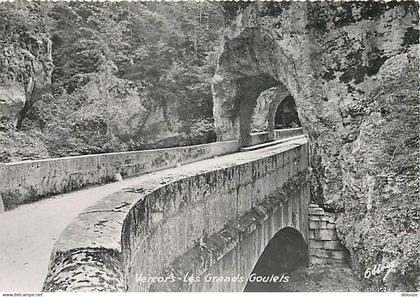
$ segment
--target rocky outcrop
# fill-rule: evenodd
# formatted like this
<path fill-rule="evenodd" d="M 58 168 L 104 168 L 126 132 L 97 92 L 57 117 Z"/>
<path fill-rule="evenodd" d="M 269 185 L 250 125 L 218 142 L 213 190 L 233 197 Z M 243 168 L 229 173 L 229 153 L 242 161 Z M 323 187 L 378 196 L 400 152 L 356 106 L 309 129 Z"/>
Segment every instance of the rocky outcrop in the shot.
<path fill-rule="evenodd" d="M 30 108 L 42 97 L 50 85 L 52 68 L 52 46 L 48 34 L 42 33 L 43 19 L 36 15 L 39 8 L 39 3 L 29 3 L 4 3 L 0 9 L 0 38 L 1 42 L 0 51 L 0 162 L 6 162 L 36 158 L 44 158 L 49 156 L 42 139 L 40 133 L 28 133 L 16 131 L 21 128 L 22 122 Z"/>
<path fill-rule="evenodd" d="M 51 82 L 51 75 L 53 67 L 51 51 L 52 44 L 50 39 L 45 35 L 28 35 L 22 34 L 21 39 L 16 43 L 12 42 L 4 46 L 0 52 L 0 67 L 1 71 L 0 78 L 0 121 L 3 126 L 7 126 L 11 125 L 19 128 L 27 112 L 36 101 L 39 100 Z"/>
<path fill-rule="evenodd" d="M 418 45 L 418 2 L 371 3 L 282 2 L 269 4 L 255 3 L 228 6 L 227 13 L 231 18 L 231 26 L 226 32 L 224 45 L 220 53 L 218 67 L 213 84 L 215 123 L 218 140 L 225 140 L 239 137 L 244 145 L 249 142 L 252 109 L 260 93 L 272 87 L 284 86 L 295 99 L 301 123 L 311 143 L 311 162 L 313 169 L 313 199 L 325 208 L 334 210 L 337 214 L 337 234 L 352 254 L 353 266 L 362 278 L 365 268 L 394 261 L 397 265 L 385 283 L 380 277 L 366 281 L 371 289 L 415 289 L 419 269 L 416 233 L 418 228 L 418 211 L 415 206 L 418 193 L 414 185 L 419 173 L 415 158 L 418 148 Z"/>
<path fill-rule="evenodd" d="M 22 86 L 20 86 L 17 84 L 11 84 L 9 85 L 4 85 L 0 86 L 0 129 L 5 128 L 8 126 L 15 126 L 17 122 L 18 116 L 24 105 L 26 100 L 25 92 Z"/>

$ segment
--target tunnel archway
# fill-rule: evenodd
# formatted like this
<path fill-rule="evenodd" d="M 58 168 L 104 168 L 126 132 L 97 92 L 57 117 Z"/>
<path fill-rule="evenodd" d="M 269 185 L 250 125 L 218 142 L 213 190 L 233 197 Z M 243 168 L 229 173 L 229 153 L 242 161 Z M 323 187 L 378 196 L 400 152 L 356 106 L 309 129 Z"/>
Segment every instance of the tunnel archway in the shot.
<path fill-rule="evenodd" d="M 264 91 L 260 94 L 257 100 L 256 105 L 253 111 L 252 120 L 252 132 L 268 132 L 269 136 L 269 140 L 274 140 L 275 118 L 276 112 L 280 103 L 290 94 L 286 87 L 280 85 Z"/>
<path fill-rule="evenodd" d="M 257 103 L 258 98 L 262 92 L 271 88 L 282 84 L 271 76 L 266 74 L 259 74 L 261 75 L 250 77 L 246 77 L 238 80 L 238 90 L 240 90 L 237 95 L 235 99 L 237 106 L 239 106 L 239 143 L 241 147 L 248 146 L 251 144 L 252 114 L 254 110 Z"/>
<path fill-rule="evenodd" d="M 283 99 L 278 106 L 274 116 L 274 121 L 275 129 L 281 129 L 294 128 L 301 127 L 301 122 L 300 122 L 296 105 L 294 98 L 290 94 Z"/>
<path fill-rule="evenodd" d="M 281 283 L 290 281 L 287 274 L 295 270 L 300 267 L 308 267 L 309 263 L 309 258 L 308 247 L 301 233 L 297 230 L 290 227 L 286 227 L 277 232 L 269 242 L 262 253 L 248 279 L 244 292 L 272 292 L 281 291 Z"/>
<path fill-rule="evenodd" d="M 284 88 L 288 94 L 292 94 L 295 99 L 302 96 L 302 89 L 294 68 L 289 66 L 293 62 L 288 55 L 280 53 L 281 49 L 275 41 L 271 31 L 262 30 L 258 28 L 247 28 L 238 35 L 225 40 L 223 49 L 218 58 L 218 68 L 212 80 L 213 113 L 216 136 L 218 141 L 238 140 L 240 147 L 251 146 L 252 114 L 258 98 L 262 92 L 274 87 Z M 274 127 L 268 129 L 270 133 L 269 140 L 274 138 Z M 302 100 L 296 100 L 300 109 L 303 107 Z"/>

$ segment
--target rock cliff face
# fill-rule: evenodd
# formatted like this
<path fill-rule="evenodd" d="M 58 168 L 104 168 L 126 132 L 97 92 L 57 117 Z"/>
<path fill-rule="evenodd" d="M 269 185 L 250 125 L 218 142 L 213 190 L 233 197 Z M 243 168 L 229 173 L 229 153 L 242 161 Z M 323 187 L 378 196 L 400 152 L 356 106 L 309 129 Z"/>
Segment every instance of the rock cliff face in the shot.
<path fill-rule="evenodd" d="M 16 131 L 21 125 L 23 119 L 33 104 L 38 101 L 49 87 L 51 82 L 51 74 L 53 67 L 51 41 L 43 29 L 45 26 L 44 19 L 35 15 L 39 12 L 39 3 L 28 3 L 18 2 L 2 4 L 0 8 L 0 123 L 0 162 L 6 162 L 34 158 L 48 157 L 48 153 L 38 134 L 28 134 Z"/>
<path fill-rule="evenodd" d="M 395 267 L 384 282 L 382 275 L 365 279 L 369 288 L 383 290 L 414 289 L 418 280 L 418 211 L 416 204 L 418 170 L 416 159 L 418 155 L 418 95 L 419 89 L 418 32 L 418 3 L 301 3 L 246 4 L 226 7 L 227 15 L 231 16 L 231 25 L 226 32 L 224 46 L 220 53 L 218 67 L 213 84 L 215 125 L 218 139 L 229 139 L 240 137 L 243 145 L 248 144 L 252 110 L 260 93 L 272 87 L 285 87 L 295 99 L 301 123 L 311 143 L 311 160 L 313 171 L 312 199 L 338 214 L 337 229 L 339 237 L 350 251 L 357 274 L 362 278 L 365 270 L 384 263 Z"/>
<path fill-rule="evenodd" d="M 29 109 L 40 97 L 45 90 L 50 85 L 52 67 L 51 56 L 51 48 L 50 41 L 45 38 L 45 48 L 40 49 L 38 53 L 33 53 L 27 49 L 13 49 L 16 51 L 7 53 L 6 49 L 0 56 L 3 76 L 0 82 L 0 125 L 4 126 L 8 125 L 19 126 L 24 115 Z M 22 61 L 24 73 L 16 73 L 9 67 L 9 63 L 14 63 L 13 59 L 22 59 Z M 40 42 L 42 46 L 43 40 L 34 40 L 34 42 Z"/>
<path fill-rule="evenodd" d="M 6 40 L 3 47 L 0 51 L 0 125 L 5 126 L 9 125 L 20 126 L 23 118 L 32 105 L 38 100 L 49 86 L 51 82 L 51 74 L 53 69 L 52 58 L 52 45 L 51 41 L 46 34 L 31 34 L 26 32 L 14 38 L 9 36 L 10 40 Z M 6 35 L 14 35 L 16 28 L 12 28 L 10 33 L 6 30 L 1 32 Z"/>

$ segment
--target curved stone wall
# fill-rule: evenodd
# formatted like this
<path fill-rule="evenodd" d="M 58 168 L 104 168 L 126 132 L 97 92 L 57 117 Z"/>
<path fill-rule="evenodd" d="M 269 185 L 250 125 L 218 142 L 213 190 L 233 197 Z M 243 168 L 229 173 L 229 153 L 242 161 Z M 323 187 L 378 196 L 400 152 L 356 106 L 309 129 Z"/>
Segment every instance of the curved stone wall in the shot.
<path fill-rule="evenodd" d="M 160 176 L 151 181 L 113 194 L 105 198 L 79 215 L 65 230 L 57 241 L 53 250 L 48 275 L 44 284 L 44 291 L 149 291 L 151 283 L 142 281 L 144 277 L 159 277 L 163 269 L 171 264 L 173 260 L 192 248 L 205 242 L 210 237 L 223 229 L 226 223 L 245 214 L 269 197 L 281 190 L 284 183 L 299 172 L 306 170 L 308 165 L 308 148 L 305 139 L 299 139 L 288 145 L 260 152 L 244 153 L 237 159 L 215 160 L 208 168 L 190 166 L 189 170 L 175 175 Z"/>

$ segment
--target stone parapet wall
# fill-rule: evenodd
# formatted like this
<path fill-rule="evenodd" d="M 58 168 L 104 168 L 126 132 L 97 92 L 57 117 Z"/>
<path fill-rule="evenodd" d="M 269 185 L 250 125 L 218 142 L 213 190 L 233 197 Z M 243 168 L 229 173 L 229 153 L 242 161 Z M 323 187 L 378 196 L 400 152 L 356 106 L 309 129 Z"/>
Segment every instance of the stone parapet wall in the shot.
<path fill-rule="evenodd" d="M 103 154 L 81 156 L 9 163 L 0 165 L 0 190 L 6 210 L 10 209 L 18 205 L 30 202 L 51 195 L 80 189 L 91 185 L 112 182 L 115 174 L 120 174 L 124 178 L 131 177 L 146 173 L 173 167 L 182 164 L 189 163 L 237 151 L 239 147 L 236 141 L 223 142 L 174 148 Z"/>
<path fill-rule="evenodd" d="M 128 152 L 112 153 L 29 161 L 0 164 L 0 200 L 0 212 L 2 203 L 5 210 L 55 194 L 63 193 L 87 187 L 96 184 L 106 183 L 114 180 L 115 174 L 120 174 L 124 178 L 136 176 L 147 173 L 174 167 L 180 164 L 184 164 L 198 161 L 221 155 L 232 153 L 238 151 L 239 147 L 238 141 L 234 140 L 190 146 Z M 251 135 L 254 144 L 268 142 L 268 133 L 257 133 Z M 289 134 L 285 132 L 277 136 L 282 137 Z"/>
<path fill-rule="evenodd" d="M 311 265 L 342 264 L 346 264 L 346 252 L 337 236 L 335 224 L 336 216 L 334 213 L 326 212 L 316 204 L 310 204 L 308 212 L 309 220 L 309 261 Z"/>
<path fill-rule="evenodd" d="M 280 140 L 282 139 L 303 135 L 304 133 L 303 129 L 304 128 L 300 127 L 299 128 L 295 128 L 281 129 L 274 130 L 274 140 Z M 258 145 L 259 144 L 268 142 L 273 140 L 270 136 L 269 132 L 258 132 L 256 133 L 252 133 L 251 135 L 251 139 L 250 146 Z"/>
<path fill-rule="evenodd" d="M 274 131 L 275 135 L 275 139 L 281 139 L 298 136 L 304 134 L 303 128 L 299 127 L 300 128 L 281 129 L 276 130 Z"/>

